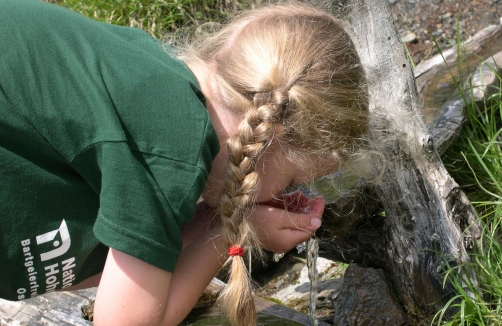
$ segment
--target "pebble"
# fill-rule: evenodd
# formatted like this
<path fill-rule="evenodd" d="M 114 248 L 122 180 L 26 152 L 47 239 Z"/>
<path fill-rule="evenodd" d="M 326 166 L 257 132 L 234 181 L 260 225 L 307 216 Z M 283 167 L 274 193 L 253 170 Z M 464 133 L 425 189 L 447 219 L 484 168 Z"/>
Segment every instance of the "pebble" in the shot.
<path fill-rule="evenodd" d="M 280 279 L 275 285 L 275 286 L 277 290 L 283 285 L 284 285 L 285 282 L 284 279 Z"/>
<path fill-rule="evenodd" d="M 401 41 L 404 43 L 412 43 L 417 41 L 417 37 L 415 33 L 409 31 L 403 36 L 401 36 Z"/>
<path fill-rule="evenodd" d="M 502 24 L 502 0 L 388 0 L 386 2 L 392 1 L 392 12 L 396 21 L 396 26 L 401 37 L 406 34 L 408 30 L 416 34 L 418 42 L 410 50 L 412 56 L 420 52 L 422 60 L 427 60 L 438 51 L 434 42 L 427 44 L 423 43 L 427 40 L 436 39 L 439 47 L 444 50 L 452 46 L 451 40 L 455 40 L 457 32 L 460 34 L 460 38 L 463 42 L 477 32 L 489 25 Z M 439 29 L 443 30 L 433 34 L 431 34 Z M 457 23 L 460 23 L 460 29 L 457 31 L 458 27 Z M 443 24 L 438 28 L 436 24 Z M 426 34 L 424 30 L 430 32 Z"/>
<path fill-rule="evenodd" d="M 319 256 L 316 262 L 316 266 L 318 274 L 323 274 L 332 266 L 333 262 L 333 261 L 320 257 Z M 306 266 L 301 270 L 300 276 L 297 282 L 300 284 L 305 283 L 310 283 L 310 280 L 308 274 L 308 270 Z"/>
<path fill-rule="evenodd" d="M 439 29 L 437 30 L 431 34 L 435 37 L 437 37 L 443 34 L 443 30 L 441 29 Z"/>

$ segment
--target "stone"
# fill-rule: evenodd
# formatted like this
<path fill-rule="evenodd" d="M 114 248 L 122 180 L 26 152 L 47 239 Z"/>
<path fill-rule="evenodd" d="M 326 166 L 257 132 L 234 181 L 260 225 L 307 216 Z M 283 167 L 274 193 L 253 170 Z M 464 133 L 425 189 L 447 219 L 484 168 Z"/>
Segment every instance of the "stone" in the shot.
<path fill-rule="evenodd" d="M 296 283 L 297 284 L 292 284 L 283 289 L 271 297 L 285 303 L 286 304 L 291 301 L 304 300 L 309 301 L 310 285 L 310 281 L 308 277 L 308 271 L 307 266 L 304 266 L 300 272 L 300 276 Z M 317 272 L 320 278 L 324 275 L 328 274 L 328 270 L 333 266 L 333 261 L 320 257 L 316 261 Z M 318 293 L 322 291 L 321 282 L 318 282 Z"/>
<path fill-rule="evenodd" d="M 413 43 L 418 41 L 416 34 L 412 32 L 408 31 L 406 34 L 401 36 L 401 41 L 404 43 Z"/>
<path fill-rule="evenodd" d="M 342 287 L 337 299 L 336 308 L 333 326 L 356 326 L 361 325 L 384 326 L 402 326 L 407 325 L 405 316 L 401 308 L 393 297 L 390 285 L 381 269 L 367 268 L 360 267 L 356 264 L 351 264 L 346 271 Z"/>
<path fill-rule="evenodd" d="M 196 306 L 182 323 L 181 326 L 186 325 L 216 325 L 227 324 L 222 312 L 217 305 L 214 304 L 219 293 L 223 290 L 225 283 L 215 278 L 214 278 L 208 287 L 204 292 Z M 259 326 L 260 325 L 286 325 L 311 326 L 311 322 L 309 316 L 292 309 L 263 298 L 256 296 L 254 297 Z M 318 326 L 328 326 L 328 324 L 319 321 Z M 210 299 L 200 300 L 206 297 Z M 203 301 L 210 304 L 205 304 L 200 301 Z"/>
<path fill-rule="evenodd" d="M 344 279 L 340 277 L 340 269 L 344 270 L 344 268 L 330 260 L 319 257 L 317 260 L 316 267 L 318 272 L 316 310 L 317 317 L 319 322 L 324 321 L 331 324 L 334 314 L 337 299 Z M 295 284 L 292 284 L 272 296 L 272 298 L 277 299 L 287 306 L 304 313 L 308 313 L 310 306 L 310 294 L 311 286 L 306 265 L 300 272 L 300 276 Z"/>

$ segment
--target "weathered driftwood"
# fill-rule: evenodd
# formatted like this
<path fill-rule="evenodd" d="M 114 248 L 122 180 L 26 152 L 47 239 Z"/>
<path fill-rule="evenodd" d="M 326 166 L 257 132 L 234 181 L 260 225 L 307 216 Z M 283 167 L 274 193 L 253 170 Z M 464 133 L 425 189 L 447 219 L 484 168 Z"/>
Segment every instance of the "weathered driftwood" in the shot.
<path fill-rule="evenodd" d="M 338 261 L 354 262 L 364 266 L 385 267 L 385 244 L 379 240 L 383 238 L 383 231 L 384 219 L 375 215 L 383 210 L 378 197 L 367 185 L 346 194 L 330 204 L 325 216 L 324 228 L 317 235 L 330 241 L 321 242 L 322 256 Z M 498 93 L 501 87 L 499 78 L 502 74 L 502 51 L 489 57 L 476 68 L 470 67 L 474 72 L 465 82 L 458 80 L 463 87 L 463 94 L 449 85 L 444 87 L 452 90 L 448 101 L 437 108 L 422 109 L 428 130 L 433 137 L 437 149 L 442 152 L 453 143 L 467 119 L 465 110 L 467 103 L 474 104 L 481 108 L 490 101 L 493 95 Z M 437 82 L 437 78 L 431 78 L 435 76 L 448 74 L 451 69 L 443 60 L 443 56 L 448 57 L 451 65 L 456 54 L 453 49 L 437 55 L 430 60 L 420 64 L 416 69 L 420 75 L 416 79 L 421 82 L 423 94 L 419 94 L 421 100 L 434 98 L 434 94 L 427 94 L 427 91 L 433 91 L 436 87 L 427 87 L 427 83 Z M 472 45 L 476 43 L 476 49 L 487 49 L 486 43 L 493 44 L 493 42 L 502 46 L 502 34 L 500 40 L 493 40 L 493 34 L 497 35 L 502 30 L 502 26 L 492 26 L 476 34 L 467 43 L 468 48 L 473 49 Z M 465 49 L 466 45 L 462 44 L 459 49 Z M 439 98 L 445 98 L 445 94 L 441 93 Z M 422 74 L 427 71 L 427 75 Z"/>
<path fill-rule="evenodd" d="M 348 222 L 341 230 L 329 229 L 336 236 L 333 241 L 324 244 L 323 249 L 336 253 L 347 261 L 356 261 L 365 266 L 375 266 L 383 269 L 407 315 L 407 322 L 416 325 L 429 323 L 432 316 L 445 304 L 451 294 L 451 288 L 448 283 L 443 287 L 444 276 L 442 267 L 445 262 L 453 265 L 470 260 L 465 249 L 472 247 L 472 238 L 477 238 L 479 230 L 475 227 L 466 228 L 475 223 L 476 215 L 468 200 L 445 169 L 440 159 L 432 136 L 425 125 L 412 70 L 399 37 L 393 25 L 393 19 L 387 1 L 373 0 L 346 0 L 334 2 L 333 6 L 335 13 L 343 15 L 367 73 L 370 99 L 371 119 L 372 123 L 370 137 L 377 151 L 385 158 L 381 178 L 375 180 L 364 191 L 371 195 L 366 199 L 367 213 L 372 214 L 379 212 L 378 208 L 382 206 L 384 214 L 379 220 L 362 218 L 352 224 L 372 223 L 371 227 L 364 227 L 354 230 Z M 358 196 L 343 207 L 349 210 L 361 210 L 364 214 L 364 206 L 357 205 Z M 342 237 L 348 242 L 364 244 L 341 246 L 346 252 L 337 251 Z M 336 211 L 340 206 L 332 210 L 334 215 L 344 215 Z M 342 13 L 338 8 L 346 8 Z"/>
<path fill-rule="evenodd" d="M 435 116 L 435 110 L 446 102 L 451 99 L 451 95 L 455 93 L 456 89 L 455 81 L 461 81 L 466 79 L 482 61 L 501 51 L 502 51 L 502 25 L 492 25 L 478 32 L 470 39 L 458 46 L 453 47 L 434 57 L 418 65 L 415 70 L 417 89 L 424 103 L 423 105 L 424 115 L 427 119 L 432 116 L 428 112 L 432 112 Z"/>
<path fill-rule="evenodd" d="M 358 187 L 356 191 L 350 192 L 329 204 L 325 218 L 324 229 L 320 231 L 318 235 L 323 238 L 334 238 L 321 244 L 323 256 L 339 261 L 354 262 L 366 266 L 381 267 L 385 266 L 385 244 L 379 241 L 383 236 L 383 218 L 367 218 L 377 214 L 383 210 L 378 197 L 373 192 L 370 187 Z M 502 51 L 489 57 L 476 68 L 468 67 L 475 72 L 464 82 L 459 79 L 458 83 L 463 84 L 463 94 L 453 87 L 453 80 L 442 86 L 452 91 L 448 96 L 449 100 L 437 108 L 422 109 L 427 127 L 434 140 L 436 147 L 441 152 L 454 142 L 463 125 L 467 120 L 465 109 L 467 103 L 474 104 L 481 108 L 495 94 L 499 92 L 501 85 L 498 77 L 502 76 Z M 428 94 L 435 90 L 437 86 L 427 87 L 427 84 L 444 80 L 447 77 L 433 78 L 435 76 L 450 74 L 449 70 L 457 68 L 449 67 L 457 56 L 457 48 L 448 50 L 417 66 L 415 71 L 423 93 L 419 93 L 420 99 L 424 101 L 428 98 L 436 101 L 434 94 Z M 490 26 L 459 47 L 461 49 L 486 49 L 490 43 L 502 46 L 502 33 L 500 39 L 494 39 L 492 35 L 498 35 L 502 30 L 502 26 Z M 443 56 L 449 60 L 449 65 L 443 61 Z M 443 91 L 438 98 L 446 98 Z"/>
<path fill-rule="evenodd" d="M 93 300 L 95 296 L 95 289 L 89 289 L 80 291 L 66 292 L 54 292 L 46 295 L 23 301 L 16 302 L 0 300 L 0 325 L 13 326 L 23 325 L 38 326 L 58 326 L 62 325 L 75 326 L 92 326 L 92 323 L 84 318 L 81 310 L 81 306 L 89 303 L 89 300 Z"/>
<path fill-rule="evenodd" d="M 455 96 L 439 108 L 431 118 L 429 125 L 429 130 L 435 141 L 440 152 L 444 151 L 450 144 L 454 142 L 463 125 L 467 120 L 465 109 L 467 104 L 477 106 L 481 109 L 492 100 L 492 96 L 499 93 L 500 89 L 500 76 L 502 76 L 502 51 L 490 57 L 478 67 L 470 77 L 466 83 L 462 84 L 462 79 L 458 83 L 463 87 L 461 92 L 455 92 Z M 502 25 L 497 27 L 502 33 Z M 500 42 L 502 46 L 502 34 Z M 443 63 L 443 67 L 448 66 Z"/>
<path fill-rule="evenodd" d="M 415 70 L 416 82 L 420 98 L 424 102 L 422 112 L 437 147 L 441 151 L 447 148 L 456 138 L 466 119 L 465 112 L 466 102 L 481 106 L 493 93 L 500 82 L 496 75 L 500 76 L 502 60 L 502 31 L 502 24 L 488 27 L 477 33 L 470 39 L 458 46 L 453 47 L 418 65 Z M 485 58 L 486 64 L 480 65 Z"/>

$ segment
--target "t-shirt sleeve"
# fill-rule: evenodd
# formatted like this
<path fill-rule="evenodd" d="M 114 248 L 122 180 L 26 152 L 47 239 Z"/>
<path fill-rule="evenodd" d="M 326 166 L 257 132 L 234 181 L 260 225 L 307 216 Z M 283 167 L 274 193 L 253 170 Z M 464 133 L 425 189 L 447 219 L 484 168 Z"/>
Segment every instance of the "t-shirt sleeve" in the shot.
<path fill-rule="evenodd" d="M 172 272 L 182 247 L 181 228 L 193 218 L 196 202 L 204 187 L 205 175 L 198 167 L 175 161 L 167 158 L 131 150 L 126 142 L 102 142 L 87 148 L 74 159 L 73 165 L 100 197 L 99 213 L 94 228 L 94 233 L 97 239 L 105 245 L 125 253 L 167 271 Z"/>

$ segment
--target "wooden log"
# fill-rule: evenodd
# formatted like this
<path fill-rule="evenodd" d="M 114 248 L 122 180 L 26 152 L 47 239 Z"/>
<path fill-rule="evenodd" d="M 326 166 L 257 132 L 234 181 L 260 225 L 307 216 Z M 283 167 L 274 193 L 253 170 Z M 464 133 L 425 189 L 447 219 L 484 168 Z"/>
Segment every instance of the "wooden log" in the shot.
<path fill-rule="evenodd" d="M 96 289 L 87 289 L 78 291 L 66 292 L 54 292 L 27 300 L 23 301 L 15 302 L 4 300 L 0 300 L 0 325 L 11 326 L 25 325 L 36 326 L 57 326 L 61 325 L 74 326 L 92 326 L 92 322 L 85 319 L 81 309 L 81 306 L 87 303 L 95 298 Z"/>
<path fill-rule="evenodd" d="M 417 89 L 424 103 L 423 108 L 425 117 L 431 116 L 429 112 L 432 110 L 432 118 L 436 115 L 435 110 L 440 107 L 449 100 L 456 91 L 455 81 L 461 83 L 480 65 L 482 61 L 501 51 L 502 51 L 502 25 L 492 25 L 478 32 L 470 39 L 459 45 L 446 50 L 430 59 L 418 65 L 414 73 L 416 78 Z"/>
<path fill-rule="evenodd" d="M 381 218 L 371 218 L 383 210 L 374 190 L 357 185 L 353 191 L 349 191 L 333 200 L 327 206 L 324 225 L 317 235 L 325 241 L 320 243 L 322 257 L 338 261 L 359 263 L 363 266 L 381 267 L 385 265 L 385 254 L 384 245 L 376 239 L 383 238 L 383 230 L 381 226 Z M 498 76 L 502 76 L 502 51 L 491 56 L 477 67 L 471 67 L 475 72 L 465 81 L 457 81 L 463 85 L 464 94 L 459 94 L 457 89 L 453 89 L 448 101 L 437 108 L 426 110 L 422 109 L 427 127 L 434 139 L 437 149 L 441 152 L 448 148 L 456 139 L 463 125 L 467 120 L 465 109 L 467 104 L 476 105 L 481 109 L 485 104 L 489 104 L 493 95 L 498 93 L 501 86 Z M 427 83 L 437 82 L 437 78 L 431 78 L 435 76 L 449 74 L 451 68 L 443 59 L 444 55 L 452 65 L 453 59 L 458 54 L 452 49 L 446 51 L 443 55 L 439 54 L 418 66 L 415 75 L 420 74 L 421 88 L 424 92 L 428 90 L 433 90 L 437 87 L 426 87 Z M 478 49 L 485 49 L 494 42 L 502 44 L 502 37 L 498 41 L 493 39 L 493 35 L 498 35 L 502 30 L 502 26 L 491 26 L 476 35 L 459 48 L 472 49 L 474 43 Z M 434 94 L 419 94 L 419 98 L 434 98 Z M 438 97 L 446 98 L 443 92 Z"/>
<path fill-rule="evenodd" d="M 479 236 L 479 229 L 475 226 L 476 214 L 466 197 L 448 174 L 441 161 L 432 137 L 423 120 L 413 73 L 398 34 L 394 27 L 391 12 L 386 1 L 374 0 L 343 0 L 333 4 L 333 13 L 341 15 L 348 24 L 348 30 L 353 39 L 367 74 L 370 100 L 371 124 L 370 137 L 375 148 L 385 159 L 382 169 L 382 177 L 373 183 L 377 200 L 382 206 L 385 214 L 379 246 L 373 246 L 385 251 L 384 269 L 412 324 L 426 324 L 437 311 L 442 308 L 451 295 L 451 288 L 448 283 L 443 287 L 444 275 L 442 266 L 446 262 L 452 265 L 470 261 L 465 248 L 471 248 L 473 239 Z M 475 275 L 470 274 L 471 279 L 475 282 Z"/>
<path fill-rule="evenodd" d="M 437 110 L 428 125 L 429 130 L 434 139 L 438 149 L 441 152 L 447 149 L 456 139 L 466 121 L 469 119 L 466 115 L 466 109 L 467 105 L 475 105 L 481 110 L 492 101 L 492 96 L 496 94 L 500 91 L 500 80 L 499 78 L 502 74 L 502 51 L 489 58 L 476 68 L 474 72 L 466 82 L 460 81 L 462 92 L 455 92 L 453 97 Z M 500 29 L 502 32 L 502 25 Z M 444 67 L 447 66 L 445 62 Z"/>

